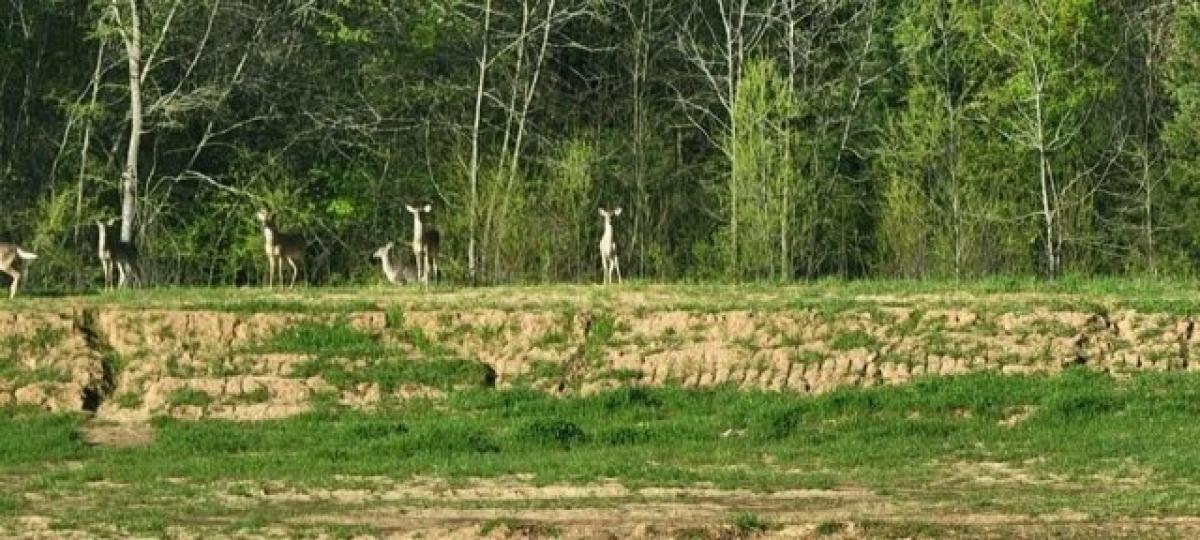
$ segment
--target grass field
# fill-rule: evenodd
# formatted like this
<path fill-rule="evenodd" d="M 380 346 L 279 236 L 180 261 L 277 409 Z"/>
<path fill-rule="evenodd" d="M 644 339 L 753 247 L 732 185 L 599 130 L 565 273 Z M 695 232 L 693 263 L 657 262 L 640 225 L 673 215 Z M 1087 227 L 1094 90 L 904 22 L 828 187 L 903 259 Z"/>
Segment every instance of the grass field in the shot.
<path fill-rule="evenodd" d="M 255 422 L 157 417 L 142 425 L 112 425 L 82 413 L 49 413 L 27 407 L 0 408 L 0 535 L 169 536 L 628 537 L 724 538 L 757 536 L 812 537 L 1191 537 L 1200 532 L 1200 375 L 1183 370 L 1112 375 L 1081 367 L 1050 375 L 1008 376 L 987 372 L 951 377 L 921 377 L 905 385 L 838 389 L 817 395 L 733 386 L 621 385 L 589 394 L 552 394 L 520 381 L 493 389 L 468 359 L 443 358 L 417 364 L 338 363 L 338 357 L 383 357 L 379 344 L 341 326 L 298 326 L 248 349 L 308 355 L 297 377 L 323 377 L 339 389 L 371 382 L 394 386 L 419 383 L 440 389 L 437 394 L 360 409 L 339 402 L 336 394 L 317 394 L 306 413 Z M 1174 282 L 996 282 L 966 284 L 822 283 L 782 288 L 635 285 L 618 293 L 593 287 L 410 290 L 310 290 L 274 295 L 261 291 L 150 290 L 103 297 L 26 298 L 12 305 L 15 311 L 80 306 L 116 306 L 263 312 L 348 312 L 402 305 L 407 309 L 579 309 L 632 301 L 688 311 L 820 309 L 847 313 L 912 301 L 1012 312 L 1063 305 L 1086 311 L 1132 309 L 1186 318 L 1200 299 L 1189 285 Z M 93 444 L 89 430 L 132 430 L 132 444 Z M 839 348 L 870 346 L 870 339 L 847 334 Z M 176 405 L 193 405 L 209 396 L 179 392 Z M 271 397 L 250 392 L 247 402 Z"/>

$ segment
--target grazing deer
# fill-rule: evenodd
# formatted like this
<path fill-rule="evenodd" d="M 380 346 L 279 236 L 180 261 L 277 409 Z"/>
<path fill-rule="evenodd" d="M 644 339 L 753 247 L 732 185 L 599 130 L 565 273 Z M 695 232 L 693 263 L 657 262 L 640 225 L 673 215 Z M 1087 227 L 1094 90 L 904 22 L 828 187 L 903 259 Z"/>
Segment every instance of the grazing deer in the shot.
<path fill-rule="evenodd" d="M 294 288 L 298 273 L 298 267 L 297 263 L 303 260 L 305 243 L 301 235 L 286 233 L 278 230 L 275 225 L 272 214 L 267 210 L 263 209 L 256 212 L 256 217 L 261 224 L 264 238 L 264 248 L 269 261 L 268 287 L 273 287 L 274 276 L 278 270 L 281 287 L 284 281 L 283 272 L 283 265 L 284 259 L 292 267 L 293 273 L 289 287 Z"/>
<path fill-rule="evenodd" d="M 415 283 L 417 279 L 416 271 L 414 267 L 400 260 L 400 256 L 394 256 L 391 252 L 394 246 L 394 242 L 390 242 L 384 246 L 379 248 L 373 253 L 372 258 L 380 259 L 382 262 L 382 268 L 386 278 L 390 283 L 398 285 L 410 283 Z"/>
<path fill-rule="evenodd" d="M 105 282 L 105 290 L 113 289 L 113 271 L 115 266 L 118 276 L 116 288 L 124 288 L 128 282 L 141 282 L 136 270 L 138 251 L 134 243 L 118 240 L 113 241 L 112 228 L 119 218 L 111 218 L 107 220 L 95 220 L 98 231 L 98 255 L 104 272 Z"/>
<path fill-rule="evenodd" d="M 602 262 L 602 270 L 604 274 L 604 283 L 609 285 L 612 281 L 612 276 L 615 272 L 618 284 L 622 281 L 619 265 L 619 258 L 617 254 L 617 246 L 614 239 L 614 234 L 611 219 L 621 214 L 622 209 L 618 207 L 611 210 L 599 209 L 599 213 L 603 217 L 604 223 L 604 231 L 599 245 Z"/>
<path fill-rule="evenodd" d="M 425 229 L 421 219 L 421 213 L 430 213 L 432 205 L 427 204 L 421 207 L 416 207 L 409 205 L 405 205 L 407 211 L 413 215 L 414 227 L 412 247 L 416 262 L 417 278 L 422 284 L 429 284 L 431 269 L 435 279 L 439 276 L 437 258 L 440 247 L 440 233 L 434 228 Z"/>
<path fill-rule="evenodd" d="M 12 282 L 10 288 L 10 299 L 14 298 L 29 261 L 35 260 L 38 256 L 34 253 L 26 251 L 15 244 L 7 243 L 0 243 L 0 272 L 3 272 L 11 276 Z"/>

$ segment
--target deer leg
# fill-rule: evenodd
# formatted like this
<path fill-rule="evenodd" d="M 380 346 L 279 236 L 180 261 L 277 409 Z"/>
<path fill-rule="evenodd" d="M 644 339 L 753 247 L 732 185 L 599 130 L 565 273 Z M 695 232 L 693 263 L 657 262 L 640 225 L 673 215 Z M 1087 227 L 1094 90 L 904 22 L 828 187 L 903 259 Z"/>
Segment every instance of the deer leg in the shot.
<path fill-rule="evenodd" d="M 104 277 L 104 283 L 103 290 L 107 291 L 109 287 L 111 280 L 111 271 L 106 260 L 101 259 L 101 264 Z"/>
<path fill-rule="evenodd" d="M 620 270 L 619 261 L 619 256 L 612 256 L 612 262 L 613 268 L 616 275 L 618 284 L 622 284 L 622 278 Z"/>
<path fill-rule="evenodd" d="M 269 267 L 268 276 L 268 288 L 273 288 L 273 281 L 275 273 L 275 260 L 274 256 L 269 255 L 268 258 Z"/>
<path fill-rule="evenodd" d="M 119 276 L 117 288 L 121 289 L 126 287 L 127 277 L 123 263 L 116 263 L 116 267 Z"/>
<path fill-rule="evenodd" d="M 298 268 L 294 260 L 290 257 L 286 259 L 293 271 L 291 282 L 289 288 L 294 288 L 298 275 Z M 282 281 L 282 275 L 281 277 L 281 283 Z"/>
<path fill-rule="evenodd" d="M 13 277 L 10 289 L 10 299 L 15 298 L 16 293 L 18 289 L 21 278 L 21 273 L 17 271 L 12 271 L 8 274 Z"/>
<path fill-rule="evenodd" d="M 127 288 L 136 288 L 139 284 L 138 277 L 135 272 L 134 268 L 131 263 L 125 262 L 121 264 L 123 266 L 126 278 L 126 284 Z"/>

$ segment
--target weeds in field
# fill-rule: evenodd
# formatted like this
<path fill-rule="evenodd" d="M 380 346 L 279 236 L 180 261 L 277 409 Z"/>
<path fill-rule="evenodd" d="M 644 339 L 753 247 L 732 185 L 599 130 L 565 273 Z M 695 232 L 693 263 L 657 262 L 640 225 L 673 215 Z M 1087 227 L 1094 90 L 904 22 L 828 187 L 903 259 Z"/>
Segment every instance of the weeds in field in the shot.
<path fill-rule="evenodd" d="M 754 513 L 745 511 L 733 513 L 728 519 L 729 523 L 735 531 L 743 535 L 763 533 L 778 528 L 778 525 L 771 522 Z"/>
<path fill-rule="evenodd" d="M 208 393 L 198 390 L 190 388 L 181 388 L 172 392 L 167 398 L 167 402 L 171 407 L 184 406 L 192 406 L 203 407 L 208 405 L 213 402 L 213 397 Z"/>

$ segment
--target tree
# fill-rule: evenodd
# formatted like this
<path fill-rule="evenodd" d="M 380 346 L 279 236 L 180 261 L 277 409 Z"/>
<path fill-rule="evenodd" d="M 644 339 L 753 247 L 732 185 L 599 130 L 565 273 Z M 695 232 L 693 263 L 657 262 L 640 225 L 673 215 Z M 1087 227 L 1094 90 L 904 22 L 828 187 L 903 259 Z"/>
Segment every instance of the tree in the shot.
<path fill-rule="evenodd" d="M 1188 274 L 1194 273 L 1194 267 L 1200 260 L 1200 242 L 1195 231 L 1200 230 L 1200 57 L 1196 53 L 1200 48 L 1200 4 L 1180 4 L 1172 28 L 1172 40 L 1166 66 L 1167 88 L 1176 113 L 1167 123 L 1163 132 L 1163 140 L 1167 154 L 1167 184 L 1165 188 L 1169 196 L 1164 198 L 1164 211 L 1173 223 L 1169 238 L 1178 265 Z"/>
<path fill-rule="evenodd" d="M 982 176 L 971 168 L 985 136 L 970 116 L 980 107 L 978 91 L 992 71 L 978 42 L 971 43 L 971 21 L 979 15 L 974 2 L 911 2 L 904 4 L 902 18 L 894 35 L 905 72 L 906 87 L 903 108 L 892 117 L 886 127 L 877 162 L 884 184 L 879 231 L 882 265 L 888 272 L 911 277 L 934 275 L 959 277 L 964 273 L 981 271 L 972 264 L 972 255 L 985 248 L 974 234 L 985 226 L 978 187 L 972 181 Z"/>
<path fill-rule="evenodd" d="M 1022 0 L 996 4 L 990 12 L 992 26 L 983 36 L 1006 62 L 1006 75 L 992 93 L 996 126 L 1017 154 L 1029 155 L 1035 187 L 1036 215 L 1040 219 L 1044 272 L 1055 277 L 1062 270 L 1065 242 L 1086 247 L 1091 240 L 1086 230 L 1072 229 L 1077 226 L 1086 228 L 1092 215 L 1097 173 L 1104 165 L 1103 145 L 1108 141 L 1096 114 L 1113 89 L 1103 66 L 1113 55 L 1100 36 L 1107 35 L 1108 22 L 1096 0 L 1057 0 L 1052 1 Z"/>

